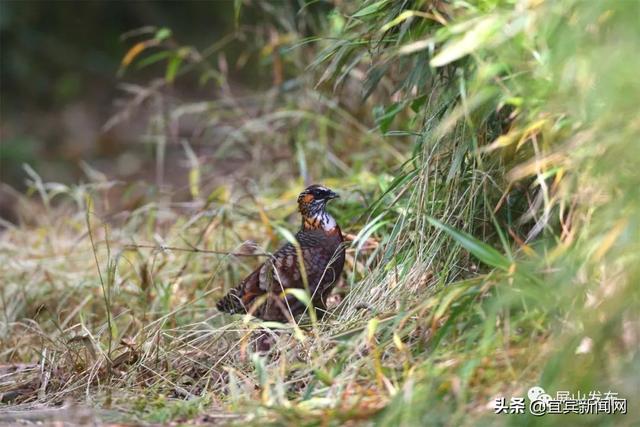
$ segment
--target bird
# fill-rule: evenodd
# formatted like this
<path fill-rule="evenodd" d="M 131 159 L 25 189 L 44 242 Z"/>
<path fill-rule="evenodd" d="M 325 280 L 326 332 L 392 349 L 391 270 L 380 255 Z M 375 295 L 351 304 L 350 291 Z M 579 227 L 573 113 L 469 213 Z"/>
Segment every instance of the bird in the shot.
<path fill-rule="evenodd" d="M 326 311 L 326 301 L 342 272 L 345 260 L 345 247 L 342 232 L 336 221 L 326 210 L 327 203 L 340 195 L 323 185 L 315 184 L 309 186 L 299 194 L 297 201 L 302 222 L 299 230 L 295 236 L 297 246 L 290 242 L 283 245 L 262 264 L 217 302 L 218 310 L 231 314 L 250 313 L 259 319 L 284 323 L 297 321 L 307 310 L 307 305 L 292 293 L 284 293 L 288 289 L 308 289 L 318 319 L 322 319 Z M 303 262 L 299 262 L 298 253 L 302 255 Z"/>

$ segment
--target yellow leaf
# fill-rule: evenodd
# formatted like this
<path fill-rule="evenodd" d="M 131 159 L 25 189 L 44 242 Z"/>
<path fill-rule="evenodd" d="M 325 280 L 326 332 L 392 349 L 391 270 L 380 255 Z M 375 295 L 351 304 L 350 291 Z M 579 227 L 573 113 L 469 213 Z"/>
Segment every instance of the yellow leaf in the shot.
<path fill-rule="evenodd" d="M 146 49 L 147 45 L 147 42 L 139 42 L 129 49 L 129 50 L 123 58 L 121 64 L 124 67 L 128 66 L 142 51 Z"/>
<path fill-rule="evenodd" d="M 406 348 L 404 344 L 399 336 L 396 332 L 394 332 L 393 337 L 393 341 L 395 345 L 398 349 L 399 351 L 404 352 L 406 351 Z"/>
<path fill-rule="evenodd" d="M 611 230 L 603 239 L 601 244 L 598 248 L 594 254 L 594 259 L 598 261 L 606 254 L 616 241 L 622 233 L 626 227 L 628 222 L 628 218 L 623 218 L 618 220 Z"/>
<path fill-rule="evenodd" d="M 193 199 L 197 199 L 199 195 L 200 173 L 199 167 L 193 167 L 189 172 L 189 186 L 191 195 Z"/>
<path fill-rule="evenodd" d="M 367 325 L 367 340 L 370 344 L 373 339 L 379 323 L 379 319 L 374 317 L 370 320 L 369 321 Z"/>
<path fill-rule="evenodd" d="M 157 46 L 160 41 L 153 39 L 152 40 L 148 40 L 141 42 L 139 42 L 132 46 L 122 59 L 121 66 L 123 68 L 127 67 L 138 55 L 146 49 L 150 47 Z"/>

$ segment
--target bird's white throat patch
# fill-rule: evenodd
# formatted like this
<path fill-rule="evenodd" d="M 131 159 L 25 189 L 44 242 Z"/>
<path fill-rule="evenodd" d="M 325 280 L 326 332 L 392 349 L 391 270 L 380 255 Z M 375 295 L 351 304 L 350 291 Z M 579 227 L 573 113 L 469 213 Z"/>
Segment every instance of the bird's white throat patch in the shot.
<path fill-rule="evenodd" d="M 336 221 L 330 214 L 323 210 L 303 220 L 303 228 L 308 229 L 321 229 L 328 232 L 334 230 L 337 225 Z"/>
<path fill-rule="evenodd" d="M 330 231 L 335 228 L 337 224 L 335 220 L 330 214 L 325 211 L 325 212 L 322 213 L 321 225 L 324 231 Z"/>

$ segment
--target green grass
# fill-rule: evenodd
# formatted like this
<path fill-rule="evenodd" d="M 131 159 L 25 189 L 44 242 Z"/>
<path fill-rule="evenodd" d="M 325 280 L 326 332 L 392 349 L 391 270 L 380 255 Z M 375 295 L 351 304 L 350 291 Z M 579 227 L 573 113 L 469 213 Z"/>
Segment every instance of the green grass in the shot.
<path fill-rule="evenodd" d="M 496 2 L 437 4 L 383 0 L 346 5 L 328 17 L 325 39 L 284 50 L 292 68 L 301 74 L 295 91 L 251 97 L 266 113 L 248 116 L 241 106 L 230 113 L 224 101 L 208 103 L 198 114 L 214 123 L 238 121 L 214 154 L 216 161 L 233 159 L 243 152 L 252 154 L 240 170 L 250 184 L 236 178 L 207 180 L 218 164 L 192 163 L 189 183 L 193 203 L 180 206 L 157 199 L 122 215 L 110 215 L 109 185 L 100 182 L 69 188 L 44 184 L 32 172 L 33 186 L 43 203 L 26 200 L 24 225 L 9 228 L 0 235 L 0 274 L 3 279 L 0 360 L 4 363 L 37 363 L 39 367 L 0 380 L 0 393 L 23 386 L 11 405 L 60 404 L 69 398 L 104 411 L 103 419 L 127 419 L 145 422 L 194 421 L 203 416 L 241 425 L 340 425 L 348 422 L 385 425 L 567 424 L 631 425 L 637 417 L 639 319 L 640 187 L 637 103 L 640 87 L 637 79 L 640 5 L 634 2 Z M 250 343 L 261 324 L 253 319 L 224 316 L 215 310 L 215 301 L 253 267 L 259 259 L 195 251 L 161 250 L 160 246 L 237 252 L 249 238 L 268 252 L 284 239 L 278 227 L 296 227 L 293 201 L 306 180 L 320 180 L 341 192 L 344 198 L 332 208 L 346 232 L 356 236 L 348 255 L 340 305 L 316 327 L 283 325 L 273 355 L 253 355 Z M 566 416 L 495 415 L 489 405 L 496 396 L 523 396 L 533 384 L 551 391 L 616 391 L 628 399 L 628 415 Z M 317 60 L 303 73 L 310 51 Z M 357 110 L 347 103 L 362 94 Z"/>

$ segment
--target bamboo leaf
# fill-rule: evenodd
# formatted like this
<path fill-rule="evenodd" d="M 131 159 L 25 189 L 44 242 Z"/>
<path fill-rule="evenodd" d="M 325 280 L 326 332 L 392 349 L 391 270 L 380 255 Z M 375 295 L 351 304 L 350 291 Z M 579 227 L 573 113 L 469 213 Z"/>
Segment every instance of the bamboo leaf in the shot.
<path fill-rule="evenodd" d="M 170 83 L 173 82 L 183 60 L 181 56 L 175 55 L 170 59 L 166 69 L 165 80 Z"/>
<path fill-rule="evenodd" d="M 172 36 L 172 30 L 166 27 L 161 27 L 156 33 L 154 39 L 158 41 L 159 42 L 167 39 Z"/>
<path fill-rule="evenodd" d="M 173 54 L 169 51 L 162 51 L 147 56 L 136 63 L 136 69 L 141 69 L 145 67 L 153 64 L 168 58 Z"/>
<path fill-rule="evenodd" d="M 379 1 L 374 3 L 361 9 L 351 16 L 354 17 L 360 17 L 369 15 L 374 13 L 380 10 L 384 7 L 385 7 L 388 2 L 387 0 L 381 0 Z"/>
<path fill-rule="evenodd" d="M 427 221 L 435 227 L 447 233 L 458 243 L 482 262 L 492 267 L 498 268 L 505 271 L 508 271 L 511 265 L 510 260 L 501 254 L 494 248 L 476 239 L 468 234 L 455 229 L 431 217 L 427 217 Z"/>
<path fill-rule="evenodd" d="M 234 23 L 236 27 L 238 27 L 242 6 L 242 0 L 234 0 Z"/>
<path fill-rule="evenodd" d="M 496 17 L 491 15 L 485 19 L 480 20 L 473 28 L 463 34 L 463 36 L 446 44 L 441 50 L 430 62 L 431 67 L 438 67 L 443 66 L 459 59 L 471 53 L 489 41 L 495 42 L 494 38 L 502 23 Z"/>

